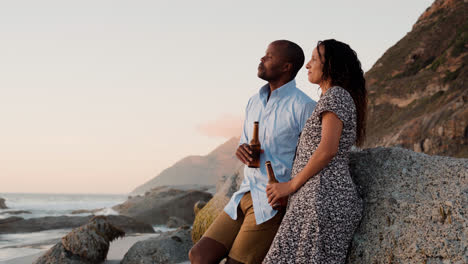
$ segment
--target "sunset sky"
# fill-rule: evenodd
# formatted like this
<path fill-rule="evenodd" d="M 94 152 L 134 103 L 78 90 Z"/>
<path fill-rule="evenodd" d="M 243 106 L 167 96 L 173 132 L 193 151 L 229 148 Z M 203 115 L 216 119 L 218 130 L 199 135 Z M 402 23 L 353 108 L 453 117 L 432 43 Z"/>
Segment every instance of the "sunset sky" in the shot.
<path fill-rule="evenodd" d="M 318 40 L 333 38 L 347 43 L 356 50 L 365 70 L 370 69 L 377 59 L 408 32 L 421 14 L 433 2 L 426 0 L 362 1 L 317 1 L 313 0 L 295 1 L 174 1 L 87 1 L 28 1 L 17 0 L 0 2 L 0 192 L 69 193 L 127 193 L 187 155 L 205 155 L 229 138 L 240 134 L 240 126 L 247 100 L 265 83 L 256 76 L 258 62 L 269 43 L 277 39 L 289 39 L 303 47 L 307 61 Z M 305 71 L 301 70 L 297 77 L 298 86 L 313 98 L 318 99 L 318 87 L 308 83 Z"/>

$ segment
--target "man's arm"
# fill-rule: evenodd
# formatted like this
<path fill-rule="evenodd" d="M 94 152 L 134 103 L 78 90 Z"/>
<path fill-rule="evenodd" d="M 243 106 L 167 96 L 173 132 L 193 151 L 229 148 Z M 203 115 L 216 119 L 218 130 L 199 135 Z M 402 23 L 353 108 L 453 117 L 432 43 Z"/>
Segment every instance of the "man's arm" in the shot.
<path fill-rule="evenodd" d="M 254 158 L 251 157 L 252 152 L 249 145 L 248 146 L 247 125 L 248 115 L 251 99 L 249 99 L 249 101 L 246 107 L 245 113 L 245 117 L 242 131 L 238 148 L 237 147 L 236 154 L 237 158 L 243 163 L 247 165 L 249 165 L 250 161 Z"/>

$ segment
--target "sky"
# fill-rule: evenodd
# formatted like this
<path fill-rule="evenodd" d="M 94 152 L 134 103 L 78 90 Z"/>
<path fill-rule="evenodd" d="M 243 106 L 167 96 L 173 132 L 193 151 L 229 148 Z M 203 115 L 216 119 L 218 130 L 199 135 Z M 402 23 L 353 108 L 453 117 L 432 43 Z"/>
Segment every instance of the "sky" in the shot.
<path fill-rule="evenodd" d="M 303 47 L 307 62 L 318 40 L 333 38 L 347 43 L 356 51 L 365 71 L 369 70 L 379 57 L 407 33 L 418 18 L 433 1 L 413 0 L 376 1 L 366 0 L 344 1 L 329 0 L 279 1 L 275 0 L 193 1 L 172 0 L 134 1 L 105 0 L 55 1 L 0 1 L 0 192 L 57 193 L 127 193 L 184 157 L 190 155 L 205 155 L 231 137 L 240 135 L 241 124 L 248 99 L 265 83 L 256 76 L 258 63 L 270 42 L 279 39 L 289 39 Z M 298 87 L 314 99 L 318 99 L 318 87 L 309 83 L 303 68 L 296 78 Z"/>

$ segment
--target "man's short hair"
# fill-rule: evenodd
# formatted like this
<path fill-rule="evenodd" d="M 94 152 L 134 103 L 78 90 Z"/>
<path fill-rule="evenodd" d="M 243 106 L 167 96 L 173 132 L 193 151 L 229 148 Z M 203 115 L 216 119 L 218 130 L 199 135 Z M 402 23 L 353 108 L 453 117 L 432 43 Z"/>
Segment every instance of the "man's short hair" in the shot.
<path fill-rule="evenodd" d="M 282 48 L 283 50 L 283 54 L 285 61 L 292 64 L 291 79 L 295 78 L 298 72 L 302 67 L 304 65 L 305 59 L 304 53 L 301 47 L 295 43 L 288 40 L 277 40 L 271 43 Z"/>

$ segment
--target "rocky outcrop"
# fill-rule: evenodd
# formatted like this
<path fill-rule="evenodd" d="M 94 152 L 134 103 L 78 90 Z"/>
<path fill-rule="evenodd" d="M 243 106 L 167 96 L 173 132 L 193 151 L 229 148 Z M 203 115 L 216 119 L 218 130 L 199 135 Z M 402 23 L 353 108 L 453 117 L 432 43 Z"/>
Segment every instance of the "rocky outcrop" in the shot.
<path fill-rule="evenodd" d="M 125 235 L 125 232 L 112 225 L 105 216 L 96 216 L 87 224 L 74 230 L 61 239 L 63 240 L 50 249 L 32 264 L 47 264 L 51 263 L 72 264 L 92 264 L 101 263 L 106 259 L 110 242 Z"/>
<path fill-rule="evenodd" d="M 5 199 L 4 198 L 0 198 L 0 209 L 8 209 L 8 208 L 5 203 Z"/>
<path fill-rule="evenodd" d="M 172 166 L 166 169 L 152 179 L 138 187 L 131 193 L 133 195 L 140 194 L 140 195 L 156 187 L 165 186 L 174 186 L 178 189 L 182 189 L 180 185 L 192 185 L 201 187 L 205 186 L 214 187 L 213 185 L 224 175 L 228 175 L 237 169 L 241 165 L 240 161 L 236 158 L 235 153 L 239 140 L 239 138 L 232 138 L 205 156 L 189 156 L 177 162 Z"/>
<path fill-rule="evenodd" d="M 170 216 L 166 224 L 167 227 L 172 228 L 177 228 L 188 225 L 185 221 L 177 217 Z"/>
<path fill-rule="evenodd" d="M 468 159 L 459 159 L 437 156 L 430 156 L 399 148 L 377 148 L 354 153 L 351 157 L 351 170 L 354 180 L 358 186 L 365 203 L 364 215 L 360 226 L 355 235 L 351 249 L 349 263 L 466 263 L 468 259 L 467 225 L 468 221 Z"/>
<path fill-rule="evenodd" d="M 0 212 L 0 215 L 10 214 L 11 215 L 26 214 L 31 214 L 31 212 L 30 211 L 20 210 L 15 210 L 17 211 L 12 211 Z"/>
<path fill-rule="evenodd" d="M 195 203 L 199 201 L 207 201 L 211 199 L 212 195 L 206 192 L 195 190 L 182 190 L 174 189 L 171 187 L 162 186 L 153 189 L 143 196 L 135 196 L 123 203 L 112 208 L 121 214 L 132 217 L 140 221 L 155 225 L 165 225 L 171 216 L 179 218 L 188 223 L 192 223 L 194 219 L 194 215 L 193 208 Z"/>
<path fill-rule="evenodd" d="M 135 264 L 133 263 L 146 264 L 160 263 L 173 264 L 188 261 L 188 253 L 192 245 L 190 237 L 190 230 L 188 226 L 186 226 L 171 232 L 164 233 L 160 236 L 135 243 L 125 255 L 120 264 Z"/>
<path fill-rule="evenodd" d="M 209 226 L 223 209 L 228 202 L 234 192 L 238 190 L 243 178 L 243 167 L 237 172 L 228 177 L 222 177 L 218 183 L 217 186 L 218 191 L 210 201 L 200 209 L 198 208 L 193 208 L 197 213 L 192 229 L 192 240 L 194 244 L 201 238 L 203 234 Z"/>
<path fill-rule="evenodd" d="M 97 209 L 91 209 L 93 210 L 83 209 L 74 210 L 69 214 L 94 214 L 104 209 L 105 208 L 99 208 Z"/>
<path fill-rule="evenodd" d="M 197 215 L 197 214 L 207 203 L 208 202 L 202 201 L 198 201 L 194 206 L 194 214 Z"/>
<path fill-rule="evenodd" d="M 468 91 L 467 87 L 468 79 L 468 48 L 467 44 L 468 34 L 468 1 L 456 0 L 437 0 L 421 16 L 408 34 L 385 53 L 366 74 L 369 94 L 369 113 L 367 131 L 368 136 L 364 147 L 389 146 L 399 146 L 423 153 L 468 158 Z"/>
<path fill-rule="evenodd" d="M 350 168 L 352 176 L 364 201 L 364 215 L 351 245 L 348 263 L 403 263 L 407 264 L 426 263 L 466 263 L 468 259 L 467 225 L 468 221 L 468 159 L 461 159 L 423 154 L 400 148 L 376 148 L 352 152 L 350 159 Z M 192 238 L 194 242 L 198 240 L 227 202 L 226 195 L 216 194 L 198 214 L 193 225 Z M 233 180 L 228 181 L 233 189 L 242 178 L 233 176 Z"/>
<path fill-rule="evenodd" d="M 45 230 L 58 229 L 74 228 L 87 224 L 94 216 L 73 216 L 75 217 L 62 216 L 58 217 L 47 217 L 24 219 L 20 217 L 11 217 L 0 220 L 0 234 L 11 233 L 19 233 L 36 232 Z M 113 225 L 124 231 L 128 234 L 135 233 L 154 233 L 154 229 L 151 225 L 139 221 L 127 216 L 115 215 L 110 215 L 105 218 Z"/>

